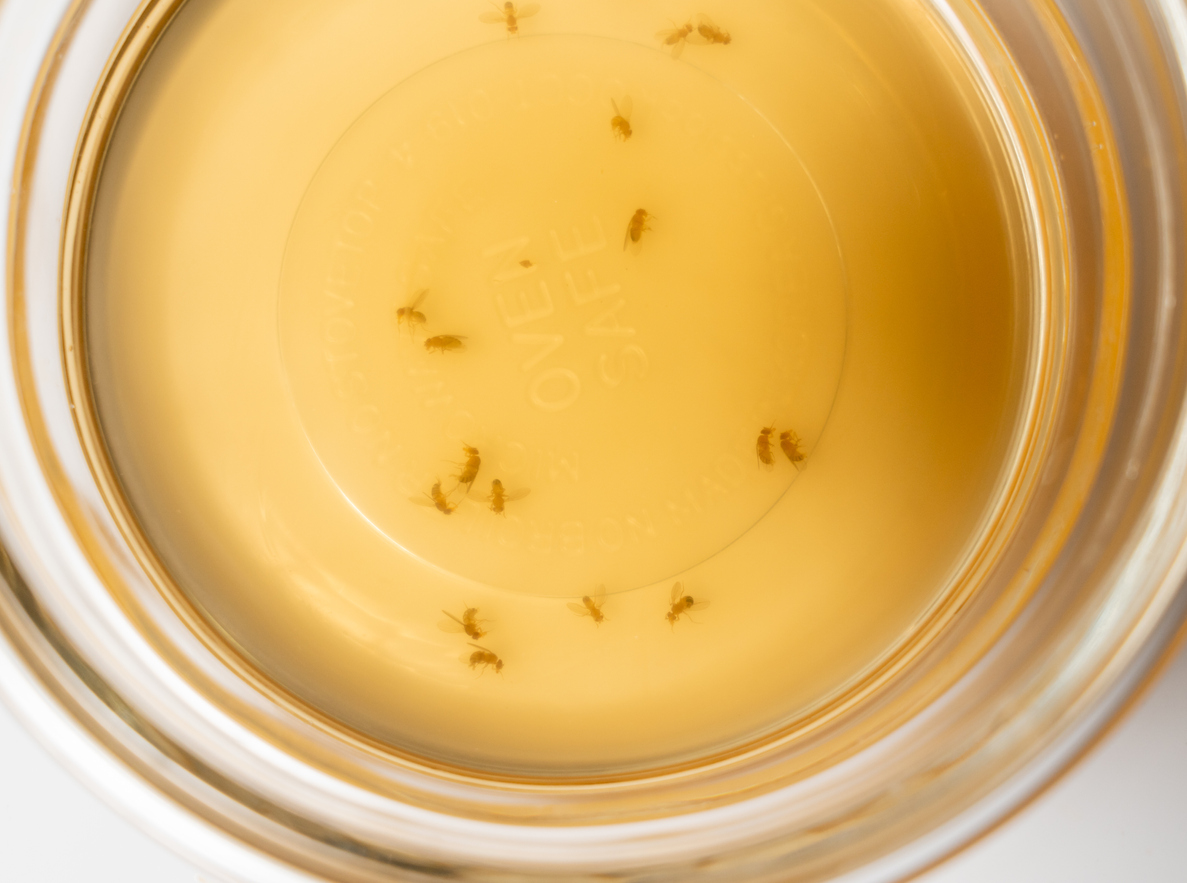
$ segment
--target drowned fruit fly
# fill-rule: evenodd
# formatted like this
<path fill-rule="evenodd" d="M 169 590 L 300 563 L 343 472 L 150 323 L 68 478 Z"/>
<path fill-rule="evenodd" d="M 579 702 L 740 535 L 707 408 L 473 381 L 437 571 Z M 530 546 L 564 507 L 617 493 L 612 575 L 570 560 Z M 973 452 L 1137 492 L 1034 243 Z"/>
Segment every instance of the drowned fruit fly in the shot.
<path fill-rule="evenodd" d="M 458 475 L 451 476 L 457 480 L 458 486 L 466 485 L 468 490 L 476 479 L 479 470 L 481 466 L 481 460 L 478 449 L 463 443 L 463 452 L 466 457 L 466 461 L 462 466 L 462 470 Z"/>
<path fill-rule="evenodd" d="M 466 338 L 464 336 L 452 335 L 438 335 L 425 340 L 424 344 L 426 351 L 431 352 L 435 350 L 443 354 L 448 351 L 455 351 L 464 350 L 465 346 L 463 342 Z"/>
<path fill-rule="evenodd" d="M 690 21 L 681 26 L 658 31 L 655 37 L 660 40 L 663 47 L 670 50 L 672 56 L 675 60 L 680 57 L 688 38 L 694 31 L 694 26 Z"/>
<path fill-rule="evenodd" d="M 411 502 L 424 506 L 432 506 L 445 515 L 450 515 L 458 508 L 457 504 L 451 503 L 442 489 L 439 478 L 432 487 L 431 491 L 420 497 L 413 497 L 409 498 Z"/>
<path fill-rule="evenodd" d="M 580 603 L 571 602 L 566 605 L 575 614 L 579 616 L 589 616 L 599 627 L 605 618 L 602 609 L 605 603 L 605 585 L 599 585 L 592 596 L 583 596 Z"/>
<path fill-rule="evenodd" d="M 489 510 L 499 515 L 505 515 L 505 507 L 507 502 L 515 501 L 527 496 L 531 491 L 527 489 L 520 489 L 513 491 L 506 491 L 500 479 L 493 479 L 490 494 L 482 498 L 489 503 Z"/>
<path fill-rule="evenodd" d="M 651 230 L 647 223 L 653 216 L 645 209 L 641 208 L 636 210 L 629 222 L 624 240 L 624 251 L 629 243 L 638 243 L 644 231 Z"/>
<path fill-rule="evenodd" d="M 673 628 L 682 615 L 688 615 L 691 621 L 690 611 L 702 610 L 708 607 L 711 602 L 705 601 L 695 601 L 691 595 L 685 595 L 682 582 L 676 582 L 671 589 L 670 598 L 670 608 L 665 618 Z"/>
<path fill-rule="evenodd" d="M 474 643 L 470 643 L 470 646 L 475 648 L 473 652 L 462 654 L 461 661 L 466 664 L 472 669 L 479 669 L 482 674 L 488 666 L 493 666 L 496 673 L 501 673 L 504 663 L 495 653 Z"/>
<path fill-rule="evenodd" d="M 806 457 L 805 453 L 800 448 L 801 441 L 797 434 L 790 430 L 780 432 L 780 446 L 783 452 L 792 464 L 798 469 L 802 469 L 802 465 Z"/>
<path fill-rule="evenodd" d="M 424 314 L 417 309 L 428 293 L 428 289 L 421 289 L 415 296 L 411 304 L 398 308 L 396 314 L 398 328 L 406 323 L 412 333 L 416 326 L 424 325 L 427 320 Z"/>
<path fill-rule="evenodd" d="M 699 14 L 694 18 L 695 26 L 695 34 L 690 34 L 687 38 L 689 42 L 728 45 L 732 39 L 730 34 L 719 27 L 706 14 Z"/>
<path fill-rule="evenodd" d="M 438 626 L 441 631 L 452 633 L 464 632 L 467 636 L 475 640 L 480 639 L 489 632 L 481 626 L 487 621 L 478 618 L 478 608 L 466 607 L 460 619 L 447 611 L 441 610 L 449 619 L 439 622 Z"/>
<path fill-rule="evenodd" d="M 759 462 L 764 467 L 769 469 L 774 467 L 774 461 L 771 435 L 775 432 L 775 426 L 769 426 L 763 428 L 760 432 L 756 444 L 756 451 Z"/>
<path fill-rule="evenodd" d="M 633 132 L 630 121 L 633 105 L 632 98 L 625 96 L 620 106 L 613 98 L 611 101 L 615 114 L 610 123 L 613 135 L 623 141 L 629 140 Z"/>
<path fill-rule="evenodd" d="M 518 35 L 518 20 L 535 15 L 539 10 L 539 5 L 534 3 L 528 4 L 518 7 L 512 2 L 504 2 L 501 8 L 495 3 L 495 12 L 482 13 L 479 18 L 483 23 L 505 24 L 508 34 L 513 36 Z"/>

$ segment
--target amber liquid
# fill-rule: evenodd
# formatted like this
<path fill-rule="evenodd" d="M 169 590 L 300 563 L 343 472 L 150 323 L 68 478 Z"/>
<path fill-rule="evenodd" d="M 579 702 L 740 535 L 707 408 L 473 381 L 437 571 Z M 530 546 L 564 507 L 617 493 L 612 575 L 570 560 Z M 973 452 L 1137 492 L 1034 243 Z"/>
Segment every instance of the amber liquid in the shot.
<path fill-rule="evenodd" d="M 774 733 L 828 700 L 902 644 L 959 573 L 995 503 L 1023 402 L 1027 334 L 1007 185 L 976 91 L 922 10 L 906 0 L 706 4 L 731 43 L 686 45 L 678 60 L 654 36 L 672 12 L 659 4 L 547 4 L 514 35 L 480 19 L 484 4 L 413 4 L 376 0 L 192 0 L 173 23 L 138 81 L 111 146 L 95 212 L 88 295 L 90 360 L 100 417 L 131 506 L 178 584 L 232 645 L 271 679 L 325 714 L 405 751 L 485 770 L 545 774 L 606 773 L 684 761 Z M 468 666 L 468 638 L 438 624 L 476 606 L 502 671 Z M 672 585 L 709 605 L 669 623 Z M 795 431 L 808 458 L 794 466 L 776 446 L 780 430 Z M 603 623 L 568 608 L 605 585 Z M 481 452 L 476 482 L 458 487 L 464 444 Z M 759 429 L 775 424 L 774 469 L 757 458 Z M 424 292 L 424 326 L 397 323 L 397 312 Z M 496 477 L 516 497 L 497 515 L 486 498 Z M 425 338 L 455 334 L 465 349 L 430 353 Z M 616 107 L 630 106 L 630 139 L 611 129 Z M 443 515 L 429 500 L 438 480 L 457 510 Z M 632 243 L 627 224 L 644 208 L 651 227 Z"/>

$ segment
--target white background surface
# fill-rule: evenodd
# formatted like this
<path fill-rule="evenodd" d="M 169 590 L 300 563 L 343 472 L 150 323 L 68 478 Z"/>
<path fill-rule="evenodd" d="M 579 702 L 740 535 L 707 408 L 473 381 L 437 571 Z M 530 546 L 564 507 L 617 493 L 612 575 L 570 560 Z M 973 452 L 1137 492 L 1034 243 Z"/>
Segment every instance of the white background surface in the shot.
<path fill-rule="evenodd" d="M 1130 715 L 1078 767 L 1014 819 L 948 863 L 921 876 L 916 883 L 1183 883 L 1187 880 L 1187 653 L 1184 649 Z M 195 869 L 129 825 L 58 767 L 0 704 L 0 880 L 4 883 L 194 883 L 201 878 Z"/>

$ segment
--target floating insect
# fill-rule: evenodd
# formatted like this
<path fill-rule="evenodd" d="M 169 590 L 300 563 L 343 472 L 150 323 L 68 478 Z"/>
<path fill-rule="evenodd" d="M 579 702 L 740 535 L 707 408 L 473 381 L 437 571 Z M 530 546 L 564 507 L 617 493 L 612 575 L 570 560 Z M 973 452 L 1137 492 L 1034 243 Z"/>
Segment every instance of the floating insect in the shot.
<path fill-rule="evenodd" d="M 630 122 L 633 106 L 631 96 L 624 96 L 621 105 L 612 98 L 611 101 L 615 114 L 610 123 L 613 134 L 620 140 L 625 141 L 631 137 L 633 132 Z"/>
<path fill-rule="evenodd" d="M 660 40 L 663 47 L 670 50 L 673 59 L 679 58 L 686 44 L 688 38 L 695 30 L 694 26 L 690 20 L 683 25 L 657 32 L 656 38 Z"/>
<path fill-rule="evenodd" d="M 424 344 L 426 351 L 430 352 L 437 350 L 443 354 L 448 351 L 455 351 L 464 350 L 465 346 L 463 342 L 466 338 L 458 335 L 438 335 L 425 340 Z"/>
<path fill-rule="evenodd" d="M 695 601 L 691 595 L 685 595 L 682 582 L 676 582 L 671 589 L 670 598 L 670 609 L 665 618 L 673 628 L 682 615 L 688 615 L 691 621 L 690 611 L 702 610 L 708 607 L 711 602 L 705 601 Z"/>
<path fill-rule="evenodd" d="M 462 662 L 469 665 L 471 669 L 480 668 L 480 673 L 484 673 L 488 666 L 493 666 L 496 673 L 501 673 L 504 663 L 495 653 L 474 643 L 469 644 L 476 649 L 472 652 L 463 654 L 461 658 Z"/>
<path fill-rule="evenodd" d="M 518 262 L 520 266 L 526 269 L 530 269 L 535 266 L 533 262 L 529 259 L 525 259 Z"/>
<path fill-rule="evenodd" d="M 474 640 L 479 640 L 489 632 L 481 626 L 487 621 L 478 618 L 478 608 L 467 607 L 460 619 L 447 611 L 441 610 L 449 618 L 438 623 L 439 630 L 450 633 L 458 633 L 463 632 Z"/>
<path fill-rule="evenodd" d="M 775 431 L 774 425 L 765 427 L 760 432 L 756 444 L 756 451 L 758 459 L 761 465 L 768 469 L 773 468 L 774 464 L 772 441 L 771 437 Z"/>
<path fill-rule="evenodd" d="M 466 458 L 459 474 L 451 476 L 457 480 L 458 486 L 466 485 L 468 490 L 475 480 L 481 465 L 481 458 L 478 449 L 463 443 L 463 452 Z"/>
<path fill-rule="evenodd" d="M 694 17 L 695 27 L 695 34 L 691 34 L 686 38 L 690 42 L 727 45 L 732 41 L 731 35 L 716 25 L 708 15 L 700 14 Z"/>
<path fill-rule="evenodd" d="M 797 434 L 789 429 L 780 433 L 780 446 L 783 452 L 792 464 L 798 469 L 803 469 L 802 465 L 806 457 L 805 453 L 800 448 L 801 441 Z"/>
<path fill-rule="evenodd" d="M 504 2 L 501 8 L 496 4 L 492 3 L 497 11 L 484 13 L 479 16 L 480 22 L 496 24 L 505 24 L 508 34 L 513 36 L 518 35 L 519 28 L 518 23 L 520 19 L 527 18 L 536 14 L 540 8 L 537 3 L 525 4 L 518 7 L 512 2 Z"/>
<path fill-rule="evenodd" d="M 491 486 L 491 493 L 481 498 L 489 504 L 490 511 L 500 515 L 505 515 L 505 509 L 506 503 L 521 499 L 530 493 L 530 489 L 519 489 L 512 491 L 506 491 L 500 479 L 493 479 Z"/>
<path fill-rule="evenodd" d="M 450 515 L 458 508 L 457 504 L 451 503 L 447 495 L 443 492 L 439 478 L 432 487 L 431 491 L 420 497 L 409 497 L 411 502 L 424 506 L 432 506 L 445 515 Z"/>
<path fill-rule="evenodd" d="M 589 616 L 599 627 L 605 618 L 602 609 L 605 603 L 605 585 L 599 585 L 592 596 L 587 595 L 582 598 L 581 603 L 571 602 L 566 605 L 573 613 L 579 616 Z"/>
<path fill-rule="evenodd" d="M 416 293 L 414 300 L 410 305 L 398 308 L 396 312 L 397 328 L 406 323 L 412 333 L 416 326 L 424 325 L 427 320 L 423 312 L 418 311 L 418 308 L 428 293 L 428 289 L 423 289 Z"/>
<path fill-rule="evenodd" d="M 653 229 L 646 223 L 654 217 L 645 209 L 640 208 L 636 210 L 629 222 L 624 240 L 624 251 L 629 243 L 638 243 L 644 231 Z"/>

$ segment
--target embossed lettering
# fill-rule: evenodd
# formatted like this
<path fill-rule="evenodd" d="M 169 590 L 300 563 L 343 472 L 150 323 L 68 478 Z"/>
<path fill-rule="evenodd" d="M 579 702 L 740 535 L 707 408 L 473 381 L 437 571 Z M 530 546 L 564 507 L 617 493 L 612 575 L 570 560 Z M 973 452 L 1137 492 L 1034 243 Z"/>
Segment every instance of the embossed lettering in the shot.
<path fill-rule="evenodd" d="M 516 472 L 525 467 L 528 459 L 528 451 L 526 446 L 521 442 L 514 441 L 506 444 L 504 454 L 500 462 L 500 466 L 504 471 L 511 472 Z"/>
<path fill-rule="evenodd" d="M 325 324 L 323 334 L 325 341 L 330 344 L 339 345 L 347 343 L 355 336 L 356 326 L 354 322 L 346 318 L 336 317 L 328 320 Z"/>
<path fill-rule="evenodd" d="M 342 226 L 344 232 L 357 238 L 368 238 L 373 231 L 375 224 L 374 217 L 360 209 L 356 208 L 347 213 Z"/>
<path fill-rule="evenodd" d="M 583 305 L 599 299 L 617 294 L 621 291 L 622 286 L 616 282 L 603 286 L 599 284 L 596 274 L 591 268 L 585 271 L 589 282 L 589 291 L 581 291 L 572 273 L 566 271 L 564 277 L 573 300 L 576 305 Z"/>
<path fill-rule="evenodd" d="M 622 348 L 617 354 L 602 353 L 599 360 L 599 367 L 601 378 L 606 385 L 612 388 L 619 386 L 623 381 L 629 378 L 641 380 L 645 378 L 649 369 L 649 360 L 644 350 L 639 346 L 632 344 Z"/>
<path fill-rule="evenodd" d="M 629 514 L 625 517 L 625 523 L 630 532 L 631 540 L 636 543 L 639 543 L 641 534 L 649 538 L 655 538 L 657 534 L 654 524 L 648 511 L 644 509 L 641 516 L 637 517 L 633 515 Z"/>
<path fill-rule="evenodd" d="M 630 337 L 637 333 L 634 328 L 620 325 L 617 320 L 617 314 L 625 307 L 626 303 L 625 299 L 620 299 L 586 325 L 585 330 L 586 335 L 590 337 Z"/>
<path fill-rule="evenodd" d="M 590 221 L 593 228 L 593 237 L 587 242 L 578 227 L 572 227 L 572 233 L 575 244 L 572 249 L 566 248 L 562 241 L 559 233 L 555 229 L 550 231 L 550 235 L 556 255 L 563 263 L 598 252 L 606 248 L 607 243 L 602 225 L 598 217 L 593 216 Z"/>
<path fill-rule="evenodd" d="M 361 405 L 354 413 L 351 424 L 352 430 L 358 434 L 367 434 L 377 431 L 381 423 L 381 415 L 378 407 L 371 405 Z"/>
<path fill-rule="evenodd" d="M 567 472 L 571 480 L 575 482 L 580 482 L 579 453 L 575 452 L 571 455 L 571 463 L 570 458 L 549 450 L 549 472 L 550 480 L 554 482 L 560 477 L 562 471 Z"/>
<path fill-rule="evenodd" d="M 518 345 L 540 346 L 537 353 L 522 364 L 522 370 L 529 371 L 541 362 L 564 343 L 564 336 L 557 334 L 530 334 L 518 333 L 513 336 L 513 342 Z"/>
<path fill-rule="evenodd" d="M 389 151 L 389 155 L 395 160 L 401 163 L 406 168 L 413 166 L 414 160 L 409 143 L 406 140 L 402 145 L 393 148 Z"/>
<path fill-rule="evenodd" d="M 519 263 L 525 250 L 530 243 L 530 236 L 521 236 L 487 247 L 483 252 L 483 257 L 488 259 L 502 255 L 502 259 L 492 277 L 492 281 L 498 283 L 508 282 L 533 272 L 536 267 L 526 268 Z"/>
<path fill-rule="evenodd" d="M 690 488 L 685 488 L 684 493 L 685 502 L 669 500 L 665 502 L 671 518 L 677 526 L 683 525 L 685 521 L 702 512 L 701 506 Z"/>
<path fill-rule="evenodd" d="M 534 521 L 530 521 L 530 536 L 528 548 L 532 551 L 542 554 L 551 554 L 553 545 L 553 527 L 550 522 L 540 526 Z"/>
<path fill-rule="evenodd" d="M 623 527 L 617 519 L 610 517 L 606 517 L 601 522 L 598 540 L 599 545 L 604 551 L 616 552 L 623 546 L 625 539 Z"/>
<path fill-rule="evenodd" d="M 576 402 L 581 392 L 581 382 L 579 376 L 570 369 L 554 368 L 539 374 L 530 385 L 529 394 L 532 403 L 543 410 L 553 412 L 566 409 Z"/>
<path fill-rule="evenodd" d="M 354 308 L 355 304 L 353 300 L 330 289 L 325 289 L 323 293 L 326 298 L 324 313 L 327 317 L 335 316 L 350 310 Z"/>
<path fill-rule="evenodd" d="M 565 522 L 561 527 L 561 547 L 563 552 L 574 557 L 583 555 L 585 550 L 584 531 L 584 524 L 580 522 Z"/>
<path fill-rule="evenodd" d="M 539 298 L 530 297 L 527 290 L 520 292 L 517 297 L 509 297 L 503 293 L 496 295 L 496 304 L 505 323 L 509 328 L 515 328 L 533 321 L 551 316 L 555 310 L 551 294 L 546 283 L 542 281 L 539 284 Z"/>
<path fill-rule="evenodd" d="M 469 99 L 470 111 L 473 117 L 480 122 L 484 122 L 490 120 L 494 114 L 494 108 L 490 97 L 486 90 L 480 88 L 473 91 Z"/>

